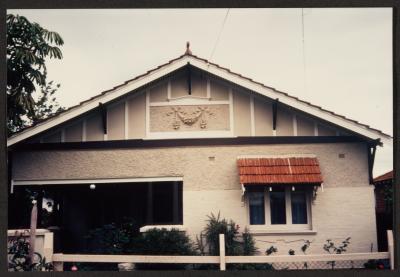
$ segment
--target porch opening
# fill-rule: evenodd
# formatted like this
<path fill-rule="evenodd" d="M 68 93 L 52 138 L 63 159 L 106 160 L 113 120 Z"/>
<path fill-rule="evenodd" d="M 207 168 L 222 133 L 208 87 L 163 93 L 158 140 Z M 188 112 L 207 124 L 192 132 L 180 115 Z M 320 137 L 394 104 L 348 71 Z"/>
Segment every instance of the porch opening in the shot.
<path fill-rule="evenodd" d="M 86 237 L 89 231 L 107 224 L 113 223 L 120 224 L 127 220 L 133 220 L 139 228 L 148 225 L 183 225 L 182 194 L 182 181 L 166 181 L 164 182 L 120 183 L 82 184 L 44 185 L 20 185 L 14 187 L 14 193 L 9 196 L 8 229 L 28 229 L 30 222 L 30 214 L 32 195 L 38 200 L 38 228 L 44 228 L 51 229 L 55 234 L 55 252 L 68 253 L 84 253 L 88 247 Z"/>

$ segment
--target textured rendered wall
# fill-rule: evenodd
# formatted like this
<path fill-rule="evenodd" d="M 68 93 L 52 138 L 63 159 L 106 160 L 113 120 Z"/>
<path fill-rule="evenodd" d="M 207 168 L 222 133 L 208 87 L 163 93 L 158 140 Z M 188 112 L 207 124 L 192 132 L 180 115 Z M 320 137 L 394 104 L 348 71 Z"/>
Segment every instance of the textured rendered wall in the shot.
<path fill-rule="evenodd" d="M 317 234 L 290 234 L 257 236 L 258 246 L 262 249 L 272 244 L 263 242 L 259 240 L 271 241 L 283 251 L 296 248 L 298 243 L 285 243 L 285 242 L 298 239 L 308 239 L 313 241 L 310 252 L 321 252 L 323 244 L 327 238 L 339 240 L 351 235 L 352 240 L 349 250 L 353 252 L 369 252 L 372 242 L 376 250 L 376 238 L 373 188 L 368 184 L 367 155 L 365 145 L 360 143 L 339 143 L 333 144 L 271 145 L 165 148 L 145 149 L 130 149 L 51 151 L 15 153 L 13 164 L 13 180 L 46 179 L 107 178 L 184 176 L 183 193 L 184 222 L 193 238 L 204 226 L 207 214 L 220 212 L 224 217 L 233 219 L 244 228 L 247 223 L 247 211 L 241 199 L 241 190 L 236 163 L 237 155 L 311 154 L 315 154 L 319 160 L 324 182 L 324 192 L 319 191 L 317 197 L 312 206 L 312 224 Z M 338 158 L 339 153 L 345 154 L 345 158 Z"/>
<path fill-rule="evenodd" d="M 365 145 L 360 143 L 333 143 L 331 144 L 265 145 L 216 146 L 141 149 L 78 150 L 60 151 L 39 151 L 15 153 L 13 176 L 14 180 L 31 179 L 62 179 L 85 178 L 143 177 L 172 176 L 185 176 L 185 188 L 193 190 L 216 189 L 240 189 L 236 163 L 236 156 L 241 155 L 268 155 L 291 154 L 315 154 L 319 161 L 324 180 L 325 187 L 335 187 L 364 186 L 368 183 L 367 154 Z M 339 152 L 345 154 L 345 158 L 342 159 L 338 157 Z M 210 160 L 209 156 L 216 158 Z"/>

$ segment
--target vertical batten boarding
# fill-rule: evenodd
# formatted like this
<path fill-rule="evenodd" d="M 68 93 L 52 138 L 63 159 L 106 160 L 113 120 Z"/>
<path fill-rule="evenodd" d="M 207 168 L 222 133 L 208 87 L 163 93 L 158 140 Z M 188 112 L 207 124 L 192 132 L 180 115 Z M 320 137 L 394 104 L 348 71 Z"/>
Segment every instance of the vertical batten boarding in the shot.
<path fill-rule="evenodd" d="M 292 120 L 293 120 L 293 134 L 294 136 L 298 136 L 297 123 L 297 117 L 294 113 Z"/>
<path fill-rule="evenodd" d="M 318 136 L 318 126 L 317 122 L 314 122 L 314 136 Z"/>
<path fill-rule="evenodd" d="M 167 88 L 167 99 L 170 100 L 171 98 L 171 79 L 168 79 Z"/>
<path fill-rule="evenodd" d="M 149 137 L 150 129 L 150 97 L 149 92 L 150 91 L 146 90 L 146 103 L 145 112 L 146 112 L 145 116 L 146 124 L 145 122 L 146 133 L 146 137 Z M 168 86 L 170 89 L 170 82 L 169 80 L 169 86 Z"/>
<path fill-rule="evenodd" d="M 220 269 L 221 271 L 225 271 L 226 270 L 226 266 L 225 249 L 225 235 L 223 234 L 219 234 L 219 243 L 220 261 Z"/>
<path fill-rule="evenodd" d="M 61 131 L 61 142 L 65 142 L 65 129 L 64 127 Z"/>
<path fill-rule="evenodd" d="M 234 135 L 234 123 L 233 106 L 233 93 L 231 88 L 229 88 L 229 99 L 230 115 L 230 130 L 232 135 Z"/>
<path fill-rule="evenodd" d="M 251 128 L 251 136 L 255 136 L 255 123 L 254 106 L 254 97 L 252 94 L 250 97 L 250 112 Z"/>
<path fill-rule="evenodd" d="M 85 142 L 86 142 L 87 138 L 87 130 L 86 128 L 87 122 L 85 118 L 82 123 L 82 141 Z"/>
<path fill-rule="evenodd" d="M 128 101 L 123 102 L 125 103 L 125 107 L 124 122 L 125 125 L 124 130 L 124 134 L 126 141 L 129 137 L 129 105 Z"/>
<path fill-rule="evenodd" d="M 207 78 L 207 95 L 206 96 L 209 100 L 211 97 L 211 91 L 210 84 L 210 80 L 211 79 Z"/>

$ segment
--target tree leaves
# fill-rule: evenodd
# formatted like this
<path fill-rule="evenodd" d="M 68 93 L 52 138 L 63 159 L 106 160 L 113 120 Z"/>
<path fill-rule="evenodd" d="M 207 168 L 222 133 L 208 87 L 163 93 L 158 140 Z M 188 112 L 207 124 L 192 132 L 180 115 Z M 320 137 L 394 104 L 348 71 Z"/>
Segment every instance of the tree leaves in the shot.
<path fill-rule="evenodd" d="M 8 14 L 6 18 L 7 30 L 7 116 L 8 134 L 10 134 L 19 130 L 37 121 L 58 111 L 59 106 L 50 104 L 43 108 L 37 105 L 45 105 L 45 100 L 56 102 L 54 98 L 48 98 L 48 94 L 54 95 L 47 90 L 46 85 L 47 69 L 45 63 L 46 58 L 62 59 L 62 53 L 58 46 L 64 45 L 64 41 L 58 33 L 45 29 L 36 23 L 31 23 L 26 17 L 12 14 Z M 32 95 L 37 89 L 39 87 L 41 93 L 47 94 L 38 97 L 42 101 L 36 102 Z M 36 113 L 41 110 L 43 113 Z M 52 110 L 56 106 L 58 107 Z"/>

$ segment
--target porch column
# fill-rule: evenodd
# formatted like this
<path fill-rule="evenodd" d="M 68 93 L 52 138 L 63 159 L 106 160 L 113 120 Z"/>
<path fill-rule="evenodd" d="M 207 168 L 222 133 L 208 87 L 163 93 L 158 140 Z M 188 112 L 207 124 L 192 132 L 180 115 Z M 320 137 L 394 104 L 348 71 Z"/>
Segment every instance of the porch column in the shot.
<path fill-rule="evenodd" d="M 146 224 L 152 224 L 153 222 L 153 189 L 152 182 L 149 182 L 148 184 L 147 197 L 147 201 L 146 218 Z"/>

